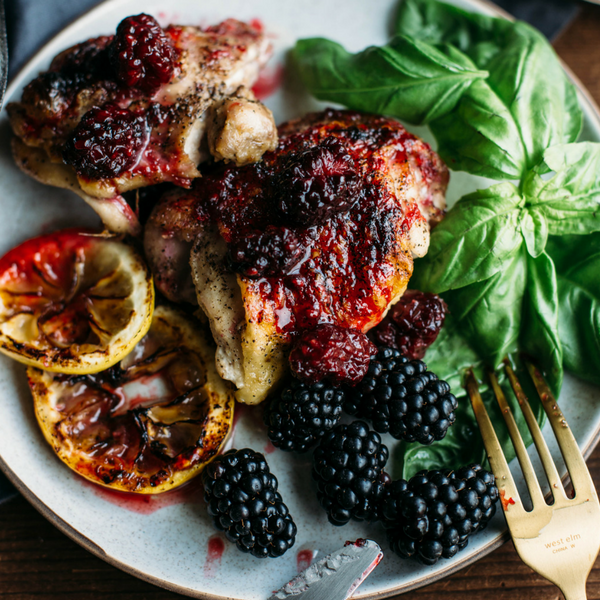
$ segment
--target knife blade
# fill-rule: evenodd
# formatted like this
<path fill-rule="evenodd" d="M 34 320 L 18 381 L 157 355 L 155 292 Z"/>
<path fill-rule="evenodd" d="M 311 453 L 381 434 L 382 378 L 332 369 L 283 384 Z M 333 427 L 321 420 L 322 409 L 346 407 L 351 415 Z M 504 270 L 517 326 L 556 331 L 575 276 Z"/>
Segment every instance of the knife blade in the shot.
<path fill-rule="evenodd" d="M 366 578 L 377 565 L 383 557 L 383 552 L 377 543 L 371 540 L 360 539 L 353 542 L 347 542 L 344 547 L 315 562 L 272 595 L 268 600 L 286 600 L 292 598 L 299 600 L 344 600 L 353 594 L 356 589 Z"/>
<path fill-rule="evenodd" d="M 3 0 L 0 0 L 0 108 L 1 108 L 7 81 L 8 67 L 8 52 L 7 39 L 6 24 Z"/>

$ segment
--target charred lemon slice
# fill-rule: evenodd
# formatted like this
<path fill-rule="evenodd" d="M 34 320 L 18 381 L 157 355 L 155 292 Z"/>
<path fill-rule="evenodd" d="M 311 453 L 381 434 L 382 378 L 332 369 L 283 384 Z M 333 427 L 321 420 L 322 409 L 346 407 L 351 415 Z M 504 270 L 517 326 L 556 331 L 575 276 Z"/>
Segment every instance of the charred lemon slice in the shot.
<path fill-rule="evenodd" d="M 177 487 L 194 476 L 218 453 L 232 426 L 234 399 L 232 388 L 217 375 L 214 362 L 214 351 L 203 334 L 183 315 L 171 308 L 159 307 L 155 312 L 150 330 L 127 357 L 118 364 L 103 372 L 89 375 L 54 374 L 30 367 L 27 372 L 37 418 L 44 435 L 60 458 L 76 472 L 92 481 L 117 490 L 148 494 L 160 493 Z"/>
<path fill-rule="evenodd" d="M 72 374 L 94 373 L 110 367 L 128 354 L 150 327 L 154 302 L 154 290 L 151 276 L 142 258 L 133 248 L 115 238 L 102 237 L 89 231 L 69 229 L 31 239 L 10 251 L 0 259 L 0 350 L 19 361 L 51 371 Z"/>

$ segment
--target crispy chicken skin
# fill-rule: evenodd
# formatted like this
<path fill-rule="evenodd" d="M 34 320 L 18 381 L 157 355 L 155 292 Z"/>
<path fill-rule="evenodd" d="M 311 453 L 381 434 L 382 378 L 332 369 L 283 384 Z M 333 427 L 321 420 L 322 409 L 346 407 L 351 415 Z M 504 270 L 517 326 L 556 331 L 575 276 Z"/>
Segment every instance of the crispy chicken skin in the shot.
<path fill-rule="evenodd" d="M 118 232 L 139 233 L 139 222 L 121 197 L 122 192 L 167 181 L 186 188 L 200 175 L 197 166 L 212 154 L 217 159 L 243 164 L 260 159 L 263 152 L 276 148 L 277 132 L 271 112 L 255 99 L 250 89 L 270 54 L 270 44 L 262 33 L 250 25 L 230 19 L 206 30 L 189 26 L 169 26 L 164 31 L 175 51 L 176 67 L 172 79 L 152 92 L 146 92 L 120 84 L 111 65 L 110 53 L 113 36 L 94 38 L 66 50 L 54 59 L 48 71 L 41 74 L 25 88 L 21 101 L 9 104 L 7 108 L 13 130 L 18 140 L 14 145 L 17 162 L 29 174 L 51 185 L 69 178 L 69 183 L 61 186 L 75 191 L 99 213 L 108 228 Z M 135 165 L 114 177 L 90 178 L 63 163 L 63 146 L 82 118 L 91 108 L 116 105 L 142 116 L 149 129 L 148 140 Z M 107 209 L 101 205 L 101 199 L 110 200 L 112 206 L 118 205 L 120 210 Z M 51 171 L 54 163 L 59 174 Z"/>
<path fill-rule="evenodd" d="M 413 257 L 425 255 L 429 242 L 429 224 L 442 218 L 449 171 L 428 145 L 405 130 L 398 122 L 381 117 L 346 111 L 329 110 L 281 125 L 277 150 L 265 154 L 261 162 L 243 167 L 212 167 L 190 192 L 183 191 L 164 198 L 155 210 L 145 229 L 146 246 L 162 247 L 153 256 L 172 256 L 172 247 L 195 239 L 190 261 L 199 304 L 207 314 L 219 349 L 216 365 L 221 375 L 237 384 L 237 399 L 250 404 L 261 402 L 286 371 L 288 350 L 298 332 L 325 322 L 365 332 L 377 324 L 404 292 L 413 269 Z M 359 191 L 349 208 L 328 214 L 321 219 L 300 225 L 281 212 L 281 201 L 299 182 L 287 187 L 285 173 L 306 173 L 306 156 L 324 146 L 343 149 L 341 159 L 354 161 L 360 181 Z M 241 262 L 239 257 L 259 238 L 269 247 L 288 249 L 294 257 L 284 255 L 265 268 Z M 149 259 L 159 287 L 168 296 L 183 299 L 178 289 L 188 286 L 179 282 L 171 288 L 179 272 L 172 262 Z M 211 288 L 214 295 L 207 299 L 206 288 Z"/>

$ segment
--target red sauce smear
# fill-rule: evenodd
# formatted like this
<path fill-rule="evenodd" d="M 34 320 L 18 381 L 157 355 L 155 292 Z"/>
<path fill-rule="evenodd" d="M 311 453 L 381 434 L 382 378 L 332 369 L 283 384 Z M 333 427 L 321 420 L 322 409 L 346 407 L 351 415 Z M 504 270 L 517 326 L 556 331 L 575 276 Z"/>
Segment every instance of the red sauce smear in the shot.
<path fill-rule="evenodd" d="M 219 535 L 215 535 L 208 539 L 206 560 L 205 562 L 203 572 L 206 579 L 214 578 L 219 569 L 222 557 L 225 549 L 225 545 L 223 540 Z"/>
<path fill-rule="evenodd" d="M 283 80 L 284 70 L 283 65 L 277 65 L 271 69 L 263 69 L 260 73 L 258 78 L 252 88 L 252 90 L 257 99 L 264 100 L 276 92 L 280 87 Z"/>
<path fill-rule="evenodd" d="M 172 491 L 154 495 L 129 493 L 119 491 L 106 488 L 83 479 L 83 484 L 96 495 L 102 498 L 106 501 L 119 507 L 134 513 L 147 515 L 169 506 L 183 504 L 199 503 L 203 502 L 203 490 L 200 476 L 190 482 Z"/>
<path fill-rule="evenodd" d="M 264 30 L 264 25 L 262 21 L 258 18 L 254 18 L 249 21 L 249 24 L 261 34 Z"/>
<path fill-rule="evenodd" d="M 314 556 L 313 551 L 309 549 L 300 550 L 297 554 L 297 569 L 299 573 L 303 571 L 308 568 L 311 564 Z"/>
<path fill-rule="evenodd" d="M 274 452 L 276 448 L 274 446 L 271 442 L 272 441 L 268 441 L 265 446 L 264 445 L 263 452 L 266 454 L 270 454 Z"/>
<path fill-rule="evenodd" d="M 499 493 L 500 494 L 500 498 L 503 508 L 504 512 L 508 510 L 509 505 L 513 505 L 516 504 L 515 501 L 512 497 L 506 498 L 506 494 L 505 490 L 500 490 Z"/>

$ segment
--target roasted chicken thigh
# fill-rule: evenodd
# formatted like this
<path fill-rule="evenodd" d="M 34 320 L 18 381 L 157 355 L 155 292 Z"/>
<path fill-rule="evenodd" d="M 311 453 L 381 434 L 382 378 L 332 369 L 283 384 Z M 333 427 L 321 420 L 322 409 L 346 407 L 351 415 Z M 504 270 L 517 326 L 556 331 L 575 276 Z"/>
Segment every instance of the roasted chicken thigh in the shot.
<path fill-rule="evenodd" d="M 348 111 L 328 110 L 281 125 L 277 149 L 266 153 L 260 162 L 247 166 L 211 165 L 189 191 L 170 192 L 156 207 L 145 230 L 145 248 L 159 288 L 174 301 L 190 300 L 190 274 L 195 284 L 197 302 L 207 315 L 218 347 L 217 368 L 223 377 L 236 383 L 238 400 L 251 404 L 261 402 L 286 371 L 286 355 L 298 334 L 324 323 L 365 332 L 380 322 L 391 305 L 403 294 L 413 269 L 413 257 L 423 256 L 428 249 L 430 224 L 442 218 L 445 206 L 444 197 L 449 171 L 428 145 L 391 119 Z M 182 263 L 191 249 L 190 268 Z"/>
<path fill-rule="evenodd" d="M 93 207 L 112 231 L 138 234 L 140 229 L 136 216 L 122 197 L 123 192 L 168 181 L 187 188 L 199 174 L 197 166 L 209 156 L 241 165 L 258 160 L 266 150 L 274 149 L 278 140 L 272 113 L 256 100 L 250 89 L 270 54 L 270 44 L 263 34 L 253 26 L 231 19 L 210 28 L 172 25 L 163 30 L 152 17 L 143 14 L 123 20 L 115 35 L 91 39 L 66 50 L 56 57 L 49 68 L 26 86 L 21 101 L 9 104 L 7 108 L 15 135 L 13 150 L 18 164 L 25 172 L 44 183 L 73 190 Z"/>

